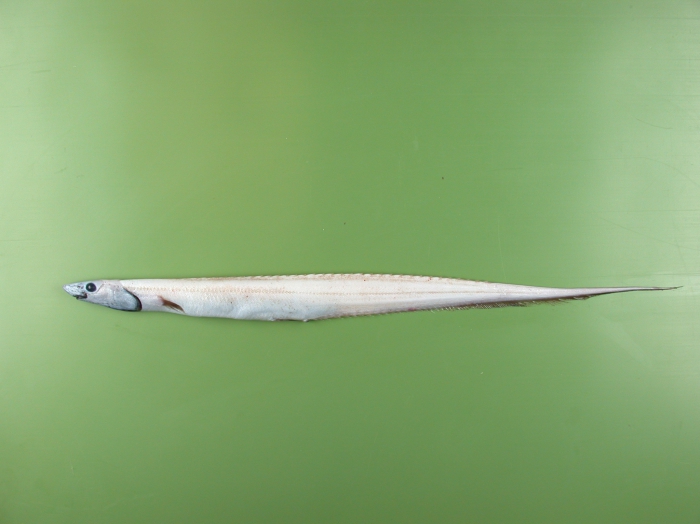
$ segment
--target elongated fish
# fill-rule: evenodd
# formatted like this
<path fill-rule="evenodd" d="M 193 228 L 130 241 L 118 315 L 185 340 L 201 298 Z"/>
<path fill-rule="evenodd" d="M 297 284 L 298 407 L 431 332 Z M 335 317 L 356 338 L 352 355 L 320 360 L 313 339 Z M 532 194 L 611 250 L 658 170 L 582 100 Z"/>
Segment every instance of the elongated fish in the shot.
<path fill-rule="evenodd" d="M 564 288 L 548 288 L 434 277 L 370 274 L 321 274 L 317 275 L 216 278 L 120 280 L 97 280 L 67 284 L 63 289 L 77 299 L 123 311 L 161 311 L 193 316 L 272 321 L 285 320 L 305 321 L 344 317 L 424 310 L 486 308 L 529 305 L 544 302 L 556 302 L 588 298 L 597 295 L 633 291 L 676 289 L 656 287 Z"/>

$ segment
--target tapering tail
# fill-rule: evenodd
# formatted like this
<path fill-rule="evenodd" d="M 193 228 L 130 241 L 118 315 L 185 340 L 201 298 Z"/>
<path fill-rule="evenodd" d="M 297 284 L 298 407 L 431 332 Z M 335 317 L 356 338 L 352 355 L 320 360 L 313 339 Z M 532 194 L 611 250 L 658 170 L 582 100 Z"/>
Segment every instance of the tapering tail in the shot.
<path fill-rule="evenodd" d="M 634 291 L 656 291 L 677 289 L 683 286 L 673 287 L 620 287 L 598 288 L 529 288 L 528 292 L 515 294 L 502 299 L 466 304 L 454 309 L 486 309 L 506 307 L 523 307 L 546 303 L 556 304 L 576 300 L 585 300 L 594 296 Z"/>

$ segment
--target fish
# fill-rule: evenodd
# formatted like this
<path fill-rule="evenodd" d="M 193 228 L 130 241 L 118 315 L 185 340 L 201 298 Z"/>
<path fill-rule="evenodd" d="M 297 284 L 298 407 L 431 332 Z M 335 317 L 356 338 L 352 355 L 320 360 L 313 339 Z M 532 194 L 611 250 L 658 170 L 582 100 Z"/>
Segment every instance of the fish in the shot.
<path fill-rule="evenodd" d="M 113 280 L 94 280 L 68 284 L 63 287 L 66 292 L 79 300 L 123 311 L 158 311 L 198 317 L 214 317 L 244 320 L 280 321 L 286 320 L 305 321 L 414 311 L 480 308 L 484 309 L 586 299 L 594 296 L 624 292 L 676 289 L 668 287 L 550 288 L 425 276 L 370 274 L 312 274 L 306 275 L 205 278 Z"/>

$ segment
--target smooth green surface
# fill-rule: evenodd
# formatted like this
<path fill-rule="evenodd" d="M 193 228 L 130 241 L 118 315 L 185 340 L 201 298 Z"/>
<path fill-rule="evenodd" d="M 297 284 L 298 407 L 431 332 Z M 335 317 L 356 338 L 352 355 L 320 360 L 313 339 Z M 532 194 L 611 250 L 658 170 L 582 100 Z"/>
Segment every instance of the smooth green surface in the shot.
<path fill-rule="evenodd" d="M 3 0 L 0 11 L 0 523 L 314 522 L 534 522 L 697 523 L 700 518 L 700 300 L 700 5 L 696 2 L 328 2 L 103 2 Z M 683 285 L 678 291 L 610 296 L 558 307 L 406 314 L 308 323 L 259 323 L 118 312 L 72 301 L 60 286 L 84 279 L 249 275 L 318 272 L 380 272 L 437 275 L 546 286 Z"/>

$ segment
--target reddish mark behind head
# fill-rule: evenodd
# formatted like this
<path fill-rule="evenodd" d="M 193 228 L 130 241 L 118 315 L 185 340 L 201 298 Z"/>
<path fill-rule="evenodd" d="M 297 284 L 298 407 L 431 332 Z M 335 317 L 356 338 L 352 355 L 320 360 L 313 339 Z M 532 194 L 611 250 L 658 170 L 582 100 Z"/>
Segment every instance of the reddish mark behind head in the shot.
<path fill-rule="evenodd" d="M 163 306 L 167 307 L 174 310 L 178 310 L 183 313 L 184 313 L 184 309 L 179 305 L 178 304 L 173 302 L 166 299 L 161 296 L 162 297 L 159 297 L 161 301 Z"/>

